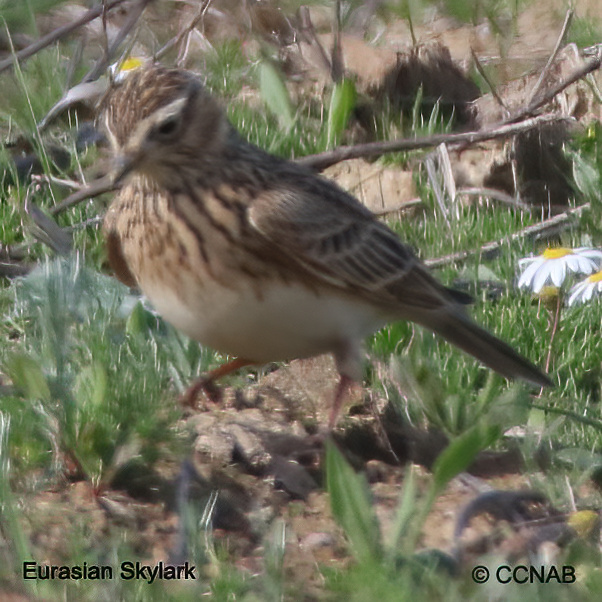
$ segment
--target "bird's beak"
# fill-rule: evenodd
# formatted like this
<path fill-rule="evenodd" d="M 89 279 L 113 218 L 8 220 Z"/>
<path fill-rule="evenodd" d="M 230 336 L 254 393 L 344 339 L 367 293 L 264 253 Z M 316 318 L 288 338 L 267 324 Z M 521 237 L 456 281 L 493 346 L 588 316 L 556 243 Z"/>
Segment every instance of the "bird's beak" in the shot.
<path fill-rule="evenodd" d="M 135 169 L 135 157 L 123 154 L 124 155 L 118 155 L 115 159 L 112 173 L 114 186 L 118 186 L 121 185 L 126 177 Z"/>

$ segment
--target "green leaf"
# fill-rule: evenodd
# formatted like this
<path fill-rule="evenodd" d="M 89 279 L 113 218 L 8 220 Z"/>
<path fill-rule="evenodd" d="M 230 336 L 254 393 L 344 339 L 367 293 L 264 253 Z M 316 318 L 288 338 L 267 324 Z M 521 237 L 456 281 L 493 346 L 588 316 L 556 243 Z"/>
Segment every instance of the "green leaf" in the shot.
<path fill-rule="evenodd" d="M 579 154 L 575 152 L 569 152 L 569 155 L 573 162 L 573 175 L 576 186 L 586 199 L 598 198 L 600 187 L 601 189 L 600 174 L 597 168 Z"/>
<path fill-rule="evenodd" d="M 157 318 L 143 306 L 142 302 L 138 301 L 135 305 L 127 319 L 126 326 L 126 332 L 131 335 L 143 335 L 147 336 L 149 331 L 156 327 Z"/>
<path fill-rule="evenodd" d="M 554 459 L 560 462 L 564 465 L 568 466 L 581 472 L 585 472 L 596 468 L 602 466 L 602 454 L 598 453 L 595 453 L 589 449 L 586 449 L 573 447 L 560 450 L 554 454 Z"/>
<path fill-rule="evenodd" d="M 491 426 L 477 426 L 469 430 L 449 444 L 437 459 L 433 467 L 433 486 L 436 493 L 441 491 L 451 479 L 466 469 L 481 450 L 491 445 L 501 436 L 502 432 L 498 426 Z"/>
<path fill-rule="evenodd" d="M 350 79 L 344 79 L 335 85 L 331 97 L 330 105 L 328 113 L 327 132 L 327 143 L 329 147 L 333 146 L 338 138 L 346 128 L 350 117 L 356 105 L 357 95 L 355 85 Z"/>
<path fill-rule="evenodd" d="M 377 560 L 381 554 L 379 526 L 375 514 L 371 506 L 371 499 L 369 487 L 364 477 L 356 473 L 346 461 L 333 443 L 329 441 L 326 446 L 325 460 L 327 489 L 330 495 L 331 508 L 334 518 L 344 530 L 351 544 L 352 551 L 357 560 L 361 562 L 371 562 Z"/>
<path fill-rule="evenodd" d="M 10 378 L 15 386 L 24 393 L 27 398 L 48 401 L 51 397 L 50 390 L 44 374 L 40 365 L 31 357 L 23 353 L 14 353 L 9 358 L 6 364 L 6 370 Z"/>
<path fill-rule="evenodd" d="M 416 517 L 416 510 L 418 506 L 418 491 L 416 485 L 415 471 L 411 467 L 406 472 L 402 489 L 400 493 L 400 502 L 393 525 L 391 533 L 391 537 L 387 547 L 389 552 L 394 553 L 399 548 L 403 538 L 409 530 L 409 526 Z"/>
<path fill-rule="evenodd" d="M 506 390 L 497 396 L 497 391 L 491 386 L 494 377 L 489 377 L 487 385 L 482 391 L 477 400 L 477 405 L 481 407 L 482 412 L 487 414 L 487 422 L 491 425 L 497 425 L 504 431 L 515 426 L 525 425 L 528 420 L 531 407 L 531 401 L 527 387 L 521 383 L 514 383 Z"/>
<path fill-rule="evenodd" d="M 273 63 L 266 59 L 261 62 L 259 66 L 260 92 L 262 98 L 267 106 L 274 115 L 279 119 L 283 126 L 289 129 L 294 125 L 295 118 L 292 103 L 282 75 Z"/>
<path fill-rule="evenodd" d="M 76 387 L 79 399 L 84 399 L 89 403 L 91 407 L 99 409 L 103 406 L 107 395 L 108 383 L 108 378 L 105 367 L 99 362 L 93 362 L 92 365 L 83 367 L 76 378 Z"/>
<path fill-rule="evenodd" d="M 478 14 L 477 2 L 474 0 L 455 0 L 452 2 L 446 2 L 446 11 L 448 11 L 451 16 L 463 23 L 470 23 L 474 21 Z"/>
<path fill-rule="evenodd" d="M 412 108 L 412 131 L 418 131 L 422 126 L 422 115 L 421 110 L 423 98 L 423 88 L 422 83 L 418 89 L 416 95 Z"/>

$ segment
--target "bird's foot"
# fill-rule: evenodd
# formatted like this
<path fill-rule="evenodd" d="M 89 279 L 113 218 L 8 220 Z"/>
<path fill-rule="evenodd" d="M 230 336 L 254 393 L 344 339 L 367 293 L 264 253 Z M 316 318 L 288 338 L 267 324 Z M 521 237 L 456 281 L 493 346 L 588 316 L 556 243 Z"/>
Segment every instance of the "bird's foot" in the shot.
<path fill-rule="evenodd" d="M 198 379 L 181 395 L 180 401 L 180 405 L 190 408 L 196 408 L 198 400 L 199 394 L 203 393 L 208 400 L 214 403 L 218 403 L 222 401 L 222 390 L 215 382 L 213 378 L 205 376 Z"/>
<path fill-rule="evenodd" d="M 209 372 L 194 382 L 183 394 L 180 400 L 180 404 L 186 407 L 195 408 L 199 393 L 203 392 L 206 398 L 212 402 L 217 403 L 222 402 L 222 392 L 215 382 L 218 379 L 253 363 L 254 362 L 239 358 L 232 360 Z"/>
<path fill-rule="evenodd" d="M 354 385 L 354 381 L 348 376 L 344 374 L 341 374 L 340 379 L 335 391 L 333 403 L 329 417 L 328 428 L 327 433 L 332 433 L 337 423 L 343 402 L 348 396 L 351 389 Z"/>

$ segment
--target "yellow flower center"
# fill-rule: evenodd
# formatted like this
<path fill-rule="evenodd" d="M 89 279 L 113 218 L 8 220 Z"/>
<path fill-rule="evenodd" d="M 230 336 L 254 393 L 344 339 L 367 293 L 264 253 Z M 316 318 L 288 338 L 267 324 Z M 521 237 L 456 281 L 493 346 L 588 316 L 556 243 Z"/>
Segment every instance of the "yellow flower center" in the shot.
<path fill-rule="evenodd" d="M 602 270 L 601 270 L 589 276 L 587 279 L 590 283 L 594 283 L 601 282 L 602 280 Z"/>
<path fill-rule="evenodd" d="M 546 260 L 552 259 L 556 259 L 570 255 L 574 252 L 570 249 L 559 247 L 557 248 L 548 248 L 544 251 L 543 256 Z"/>

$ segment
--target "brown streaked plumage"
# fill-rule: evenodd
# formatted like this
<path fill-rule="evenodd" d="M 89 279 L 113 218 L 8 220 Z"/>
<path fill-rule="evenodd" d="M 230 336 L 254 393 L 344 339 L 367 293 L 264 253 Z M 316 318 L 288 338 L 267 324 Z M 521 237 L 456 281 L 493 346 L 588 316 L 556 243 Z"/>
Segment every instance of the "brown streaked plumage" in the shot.
<path fill-rule="evenodd" d="M 105 217 L 105 231 L 109 245 L 109 258 L 118 277 L 131 286 L 133 280 L 168 321 L 203 344 L 242 359 L 231 367 L 333 352 L 341 377 L 337 404 L 348 381 L 361 378 L 361 345 L 363 338 L 390 321 L 408 319 L 429 328 L 508 378 L 521 378 L 542 387 L 551 384 L 546 376 L 507 345 L 472 322 L 464 310 L 465 296 L 441 285 L 388 227 L 377 220 L 363 205 L 335 184 L 291 162 L 273 156 L 242 140 L 227 120 L 221 108 L 192 73 L 153 67 L 132 73 L 109 92 L 101 104 L 100 118 L 115 153 L 117 176 L 124 184 Z"/>

